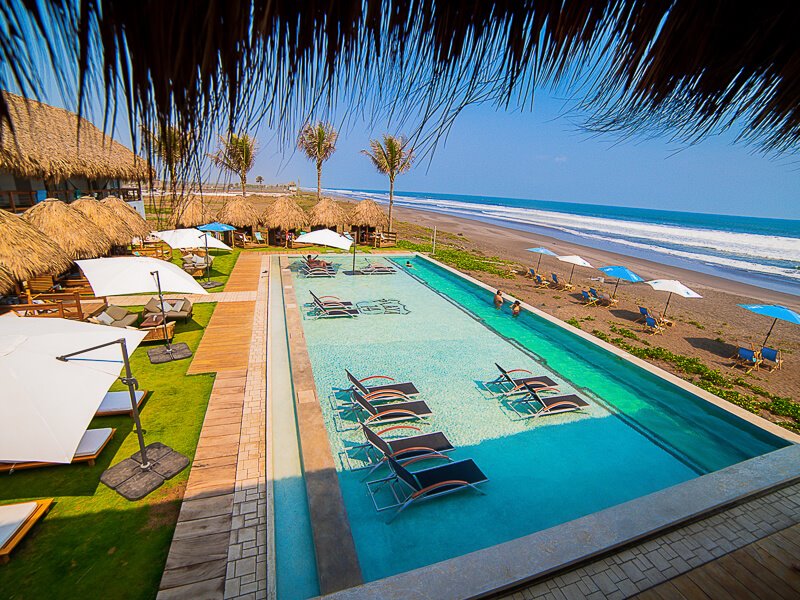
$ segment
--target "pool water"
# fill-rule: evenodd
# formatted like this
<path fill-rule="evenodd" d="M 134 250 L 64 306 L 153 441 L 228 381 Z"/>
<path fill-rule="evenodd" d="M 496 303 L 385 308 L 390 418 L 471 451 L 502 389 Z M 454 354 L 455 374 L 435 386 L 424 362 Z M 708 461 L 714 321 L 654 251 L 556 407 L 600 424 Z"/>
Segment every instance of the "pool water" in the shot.
<path fill-rule="evenodd" d="M 295 275 L 295 292 L 304 314 L 303 325 L 314 377 L 364 578 L 371 581 L 474 551 L 539 531 L 789 445 L 789 443 L 527 311 L 512 319 L 508 306 L 497 312 L 488 291 L 422 258 L 401 259 L 370 259 L 397 267 L 397 274 L 353 277 L 341 272 L 351 266 L 342 256 L 328 258 L 341 263 L 340 273 L 333 279 L 306 279 Z M 421 427 L 423 432 L 443 431 L 456 448 L 452 459 L 472 458 L 490 479 L 482 488 L 486 496 L 467 491 L 412 506 L 387 525 L 388 513 L 377 513 L 362 481 L 365 471 L 350 471 L 342 453 L 364 439 L 357 430 L 345 430 L 353 423 L 336 419 L 331 394 L 335 388 L 346 386 L 345 367 L 358 378 L 386 373 L 399 381 L 413 381 L 434 413 Z M 557 380 L 561 394 L 577 394 L 590 403 L 583 411 L 523 420 L 484 391 L 480 382 L 497 377 L 496 362 L 508 369 L 522 368 Z M 405 306 L 408 314 L 365 314 L 353 319 L 311 319 L 302 303 L 311 302 L 310 291 L 355 302 L 393 300 Z"/>

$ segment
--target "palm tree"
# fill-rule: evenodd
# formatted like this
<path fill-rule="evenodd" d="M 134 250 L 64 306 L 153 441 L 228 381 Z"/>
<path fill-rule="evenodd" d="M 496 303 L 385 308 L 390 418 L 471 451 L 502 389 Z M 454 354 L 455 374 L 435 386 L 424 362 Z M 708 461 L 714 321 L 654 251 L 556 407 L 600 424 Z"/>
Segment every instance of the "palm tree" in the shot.
<path fill-rule="evenodd" d="M 375 139 L 370 140 L 370 150 L 362 150 L 362 154 L 368 156 L 379 172 L 388 175 L 390 183 L 388 220 L 388 230 L 391 231 L 392 225 L 392 216 L 394 184 L 396 176 L 409 171 L 415 158 L 413 148 L 407 148 L 408 140 L 404 137 L 398 138 L 388 134 L 383 134 L 383 143 Z"/>
<path fill-rule="evenodd" d="M 263 177 L 259 175 L 255 179 L 257 185 L 262 186 L 264 181 Z"/>
<path fill-rule="evenodd" d="M 174 209 L 177 198 L 177 189 L 179 181 L 179 173 L 188 160 L 193 148 L 191 133 L 172 126 L 159 127 L 158 133 L 142 128 L 144 144 L 147 152 L 156 156 L 161 164 L 168 174 L 171 199 L 170 214 Z M 158 207 L 157 213 L 158 224 L 161 225 L 162 206 Z M 160 201 L 163 203 L 163 193 Z"/>
<path fill-rule="evenodd" d="M 320 121 L 313 126 L 309 124 L 302 128 L 298 141 L 298 148 L 304 152 L 310 160 L 315 161 L 317 170 L 317 200 L 321 199 L 321 174 L 323 162 L 329 159 L 334 152 L 338 134 L 331 125 Z"/>
<path fill-rule="evenodd" d="M 239 176 L 241 181 L 242 197 L 246 196 L 247 173 L 253 168 L 257 149 L 256 140 L 247 134 L 238 135 L 231 133 L 227 139 L 220 136 L 219 141 L 220 147 L 217 153 L 209 156 L 214 165 Z"/>

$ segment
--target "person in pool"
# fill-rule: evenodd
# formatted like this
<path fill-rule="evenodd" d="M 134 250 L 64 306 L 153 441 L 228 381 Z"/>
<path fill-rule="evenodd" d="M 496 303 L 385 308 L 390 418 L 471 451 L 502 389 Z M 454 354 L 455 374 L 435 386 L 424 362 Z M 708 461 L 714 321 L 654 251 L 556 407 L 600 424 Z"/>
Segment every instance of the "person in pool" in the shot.
<path fill-rule="evenodd" d="M 504 301 L 501 290 L 498 289 L 494 297 L 494 302 L 495 308 L 499 310 L 502 306 L 504 302 Z"/>
<path fill-rule="evenodd" d="M 521 311 L 521 304 L 519 300 L 516 300 L 512 305 L 511 309 L 512 315 L 514 318 L 518 317 Z"/>
<path fill-rule="evenodd" d="M 405 266 L 407 268 L 413 268 L 413 267 L 412 263 L 408 260 L 407 259 Z"/>

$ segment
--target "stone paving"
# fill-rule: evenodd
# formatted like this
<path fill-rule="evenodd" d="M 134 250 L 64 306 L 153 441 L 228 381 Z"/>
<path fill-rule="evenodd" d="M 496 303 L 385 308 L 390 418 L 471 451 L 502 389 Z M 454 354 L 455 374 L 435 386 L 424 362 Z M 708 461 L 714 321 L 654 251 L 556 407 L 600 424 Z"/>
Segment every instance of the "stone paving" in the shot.
<path fill-rule="evenodd" d="M 187 298 L 193 304 L 199 303 L 222 302 L 234 302 L 255 301 L 257 298 L 257 291 L 233 291 L 229 292 L 211 292 L 208 294 L 180 294 L 164 293 L 165 299 L 176 297 Z M 136 306 L 146 304 L 149 299 L 152 295 L 133 295 L 131 296 L 114 296 L 109 299 L 109 304 L 120 306 Z"/>
<path fill-rule="evenodd" d="M 593 600 L 606 599 L 613 600 L 631 597 L 641 592 L 784 529 L 800 523 L 800 482 L 734 507 L 712 516 L 552 578 L 546 579 L 506 597 L 515 600 L 529 600 L 536 599 L 559 600 L 585 598 Z"/>

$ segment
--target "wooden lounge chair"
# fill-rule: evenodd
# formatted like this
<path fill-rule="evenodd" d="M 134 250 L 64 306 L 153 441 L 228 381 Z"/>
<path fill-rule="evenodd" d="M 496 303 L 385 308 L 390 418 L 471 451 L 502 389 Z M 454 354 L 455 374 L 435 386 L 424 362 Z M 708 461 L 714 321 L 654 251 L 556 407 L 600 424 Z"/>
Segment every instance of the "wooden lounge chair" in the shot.
<path fill-rule="evenodd" d="M 660 322 L 653 317 L 649 315 L 645 317 L 645 332 L 655 335 L 656 334 L 663 334 L 664 329 Z"/>
<path fill-rule="evenodd" d="M 509 403 L 509 407 L 522 418 L 537 418 L 544 415 L 551 415 L 560 413 L 577 411 L 589 405 L 586 401 L 574 394 L 557 396 L 541 397 L 536 388 L 530 386 L 526 386 L 527 394 L 524 396 L 512 398 Z"/>
<path fill-rule="evenodd" d="M 53 497 L 34 501 L 4 505 L 0 506 L 0 564 L 9 563 L 11 553 L 33 527 L 50 509 L 54 501 Z"/>
<path fill-rule="evenodd" d="M 369 424 L 391 423 L 401 421 L 425 419 L 433 414 L 427 404 L 423 401 L 407 401 L 376 407 L 358 391 L 354 390 L 350 392 L 354 403 L 340 408 L 343 413 L 355 416 L 359 421 Z M 361 421 L 365 412 L 368 416 L 366 420 Z"/>
<path fill-rule="evenodd" d="M 123 415 L 132 415 L 133 411 L 128 390 L 120 391 L 108 392 L 101 403 L 94 417 L 99 417 Z M 137 404 L 137 408 L 140 408 L 145 399 L 151 392 L 143 390 L 136 390 L 135 395 Z"/>
<path fill-rule="evenodd" d="M 88 429 L 85 433 L 70 464 L 86 462 L 90 466 L 94 466 L 96 460 L 115 434 L 116 429 L 108 428 L 103 428 L 99 429 Z M 33 462 L 16 463 L 4 462 L 0 462 L 0 473 L 12 473 L 18 470 L 57 466 L 63 463 Z"/>
<path fill-rule="evenodd" d="M 762 347 L 760 351 L 760 356 L 762 360 L 761 365 L 768 369 L 769 371 L 780 370 L 783 362 L 782 353 L 779 349 L 775 349 L 767 347 Z"/>
<path fill-rule="evenodd" d="M 388 439 L 383 439 L 385 434 L 400 430 L 407 430 L 420 431 L 420 429 L 411 425 L 395 425 L 378 432 L 362 423 L 361 430 L 366 439 L 366 443 L 348 449 L 364 455 L 365 461 L 363 465 L 351 470 L 357 470 L 370 468 L 367 477 L 380 467 L 385 464 L 389 457 L 397 459 L 407 459 L 430 454 L 437 455 L 443 459 L 450 460 L 444 453 L 451 452 L 455 448 L 442 431 Z"/>
<path fill-rule="evenodd" d="M 535 273 L 534 280 L 536 284 L 536 287 L 544 289 L 550 287 L 550 283 L 540 275 Z"/>
<path fill-rule="evenodd" d="M 419 391 L 412 382 L 397 382 L 391 377 L 384 375 L 373 375 L 359 379 L 354 376 L 349 370 L 345 369 L 346 376 L 351 385 L 347 390 L 348 391 L 355 389 L 366 397 L 377 395 L 389 394 L 400 395 L 404 397 L 410 397 L 419 394 Z M 379 379 L 391 381 L 392 383 L 381 385 L 365 385 L 364 382 Z"/>
<path fill-rule="evenodd" d="M 751 348 L 739 347 L 733 357 L 734 362 L 731 366 L 744 368 L 747 375 L 754 370 L 758 370 L 762 362 L 762 358 L 759 354 L 759 352 Z"/>
<path fill-rule="evenodd" d="M 494 364 L 500 372 L 500 376 L 492 380 L 485 382 L 486 389 L 495 396 L 509 396 L 528 393 L 526 387 L 529 386 L 541 391 L 558 391 L 558 384 L 548 376 L 534 376 L 531 371 L 524 369 L 518 369 L 506 370 L 497 363 Z M 523 373 L 527 375 L 526 377 L 513 377 L 514 373 Z M 494 392 L 491 388 L 495 388 Z"/>
<path fill-rule="evenodd" d="M 595 288 L 590 288 L 589 293 L 591 296 L 595 297 L 600 305 L 611 307 L 618 304 L 618 298 L 613 298 L 606 293 L 597 291 Z"/>
<path fill-rule="evenodd" d="M 574 287 L 571 283 L 566 283 L 559 281 L 557 273 L 551 273 L 551 278 L 553 282 L 558 289 L 567 291 L 571 291 Z"/>
<path fill-rule="evenodd" d="M 387 522 L 391 521 L 410 505 L 463 490 L 473 489 L 482 495 L 486 494 L 476 486 L 489 480 L 472 459 L 461 460 L 412 472 L 406 468 L 413 463 L 436 457 L 433 455 L 425 455 L 402 462 L 390 457 L 386 459 L 392 473 L 389 477 L 368 482 L 368 490 L 377 511 L 397 509 Z M 393 499 L 388 503 L 379 503 L 375 495 L 388 487 Z"/>
<path fill-rule="evenodd" d="M 599 299 L 585 290 L 581 290 L 581 294 L 583 301 L 586 306 L 597 306 Z"/>

